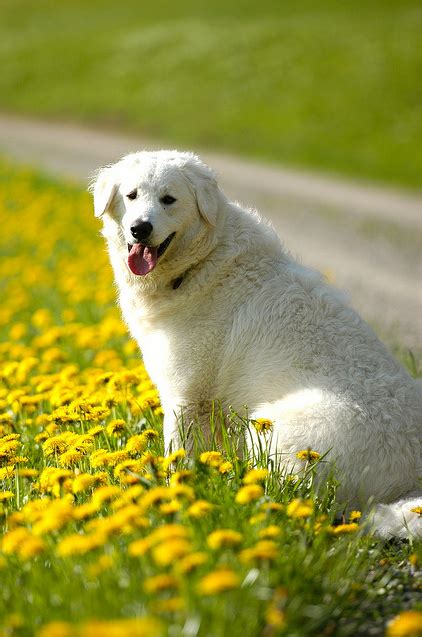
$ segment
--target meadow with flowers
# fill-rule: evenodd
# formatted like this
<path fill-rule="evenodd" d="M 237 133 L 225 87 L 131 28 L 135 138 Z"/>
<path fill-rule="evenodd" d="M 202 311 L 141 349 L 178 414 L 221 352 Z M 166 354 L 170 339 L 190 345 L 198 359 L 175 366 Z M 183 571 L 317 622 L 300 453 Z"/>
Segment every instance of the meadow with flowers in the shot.
<path fill-rule="evenodd" d="M 276 459 L 267 453 L 272 423 L 265 420 L 250 422 L 233 412 L 220 447 L 197 444 L 194 458 L 187 458 L 183 448 L 164 456 L 160 400 L 144 369 L 136 344 L 130 340 L 117 310 L 111 270 L 88 195 L 79 188 L 3 162 L 0 166 L 0 292 L 0 488 L 0 635 L 50 637 L 214 637 L 380 635 L 391 637 L 422 635 L 422 545 L 415 543 L 382 543 L 366 532 L 359 510 L 342 519 L 335 498 L 335 475 L 317 493 L 314 482 L 316 466 L 324 461 L 323 450 L 304 450 L 299 454 L 305 468 L 300 476 L 281 471 Z M 249 455 L 239 442 L 256 430 L 259 445 Z"/>

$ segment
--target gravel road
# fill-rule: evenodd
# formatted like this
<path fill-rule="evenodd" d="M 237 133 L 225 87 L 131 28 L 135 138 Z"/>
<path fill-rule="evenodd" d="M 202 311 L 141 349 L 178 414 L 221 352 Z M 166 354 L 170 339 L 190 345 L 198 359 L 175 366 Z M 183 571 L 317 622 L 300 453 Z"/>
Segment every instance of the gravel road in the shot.
<path fill-rule="evenodd" d="M 339 287 L 348 292 L 352 304 L 388 342 L 411 348 L 415 353 L 422 354 L 422 196 L 392 189 L 387 189 L 266 165 L 248 160 L 205 152 L 200 154 L 215 170 L 226 193 L 231 197 L 258 210 L 271 220 L 284 243 L 302 262 L 325 272 Z M 86 185 L 95 168 L 114 161 L 128 152 L 160 146 L 144 139 L 95 130 L 76 125 L 29 120 L 7 115 L 0 115 L 0 155 L 41 168 L 52 174 L 78 181 Z"/>

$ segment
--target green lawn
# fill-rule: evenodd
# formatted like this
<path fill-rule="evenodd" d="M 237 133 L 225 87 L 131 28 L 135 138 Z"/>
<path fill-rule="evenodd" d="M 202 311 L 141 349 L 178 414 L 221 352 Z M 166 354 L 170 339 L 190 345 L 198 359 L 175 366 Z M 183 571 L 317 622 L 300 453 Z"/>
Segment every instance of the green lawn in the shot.
<path fill-rule="evenodd" d="M 129 0 L 118 4 L 111 0 L 3 0 L 1 4 L 0 39 L 0 110 L 66 120 L 71 119 L 136 132 L 170 145 L 230 150 L 273 161 L 419 188 L 422 169 L 422 46 L 422 7 L 418 0 L 384 2 L 375 0 L 330 2 L 265 0 L 261 2 L 225 0 L 210 2 L 188 0 L 144 2 Z"/>

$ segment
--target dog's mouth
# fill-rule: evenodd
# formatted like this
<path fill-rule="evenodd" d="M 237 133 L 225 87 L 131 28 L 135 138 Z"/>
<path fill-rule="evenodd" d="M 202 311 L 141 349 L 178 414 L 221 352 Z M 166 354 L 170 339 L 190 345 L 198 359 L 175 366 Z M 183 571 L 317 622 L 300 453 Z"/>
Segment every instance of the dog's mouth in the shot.
<path fill-rule="evenodd" d="M 136 275 L 145 276 L 154 269 L 159 259 L 167 249 L 175 235 L 175 232 L 170 235 L 158 246 L 150 246 L 139 243 L 131 244 L 127 244 L 128 250 L 128 265 L 132 273 Z"/>

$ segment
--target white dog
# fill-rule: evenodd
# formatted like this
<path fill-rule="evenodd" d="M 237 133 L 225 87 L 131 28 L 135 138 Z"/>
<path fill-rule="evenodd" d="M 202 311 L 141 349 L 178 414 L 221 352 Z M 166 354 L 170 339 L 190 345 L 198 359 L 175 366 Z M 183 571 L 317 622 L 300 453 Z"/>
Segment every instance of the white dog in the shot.
<path fill-rule="evenodd" d="M 381 536 L 422 535 L 422 519 L 410 509 L 422 504 L 421 478 L 422 394 L 419 386 L 381 344 L 369 326 L 346 304 L 340 293 L 326 283 L 321 275 L 297 263 L 282 246 L 273 229 L 256 214 L 228 201 L 217 185 L 212 172 L 193 154 L 168 151 L 134 153 L 99 171 L 93 184 L 95 215 L 104 219 L 104 232 L 119 289 L 120 307 L 131 332 L 140 345 L 147 370 L 158 388 L 165 414 L 164 425 L 165 444 L 178 443 L 178 416 L 206 429 L 213 399 L 240 411 L 247 404 L 251 418 L 266 417 L 274 422 L 273 443 L 286 462 L 298 462 L 294 453 L 310 447 L 334 460 L 342 485 L 338 496 L 351 507 L 363 507 L 369 502 L 385 503 L 375 510 L 375 524 Z"/>

